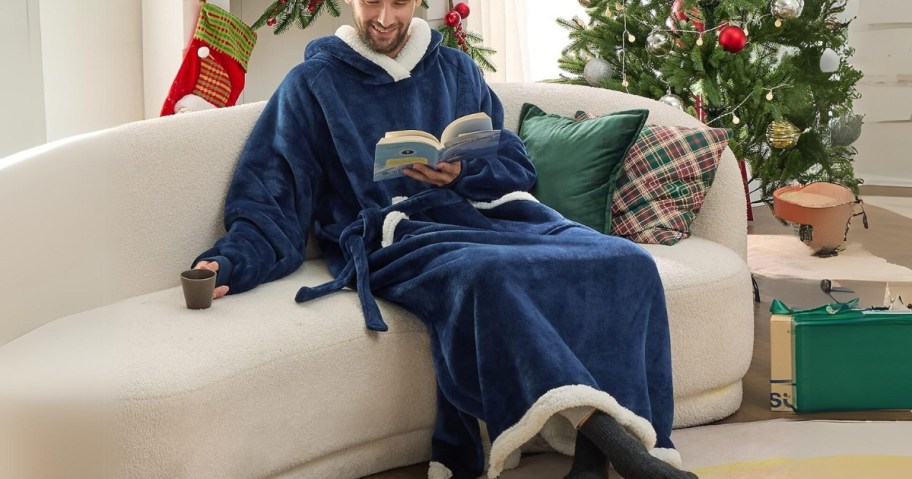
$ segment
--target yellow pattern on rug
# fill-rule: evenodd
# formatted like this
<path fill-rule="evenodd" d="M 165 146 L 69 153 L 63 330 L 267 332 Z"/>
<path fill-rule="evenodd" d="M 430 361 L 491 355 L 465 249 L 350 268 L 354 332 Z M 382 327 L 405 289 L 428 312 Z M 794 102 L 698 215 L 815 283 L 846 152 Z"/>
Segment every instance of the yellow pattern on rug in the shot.
<path fill-rule="evenodd" d="M 868 478 L 889 479 L 908 479 L 912 470 L 912 457 L 881 455 L 840 455 L 809 458 L 777 458 L 722 464 L 693 470 L 702 479 L 805 479 L 809 478 L 846 479 Z"/>

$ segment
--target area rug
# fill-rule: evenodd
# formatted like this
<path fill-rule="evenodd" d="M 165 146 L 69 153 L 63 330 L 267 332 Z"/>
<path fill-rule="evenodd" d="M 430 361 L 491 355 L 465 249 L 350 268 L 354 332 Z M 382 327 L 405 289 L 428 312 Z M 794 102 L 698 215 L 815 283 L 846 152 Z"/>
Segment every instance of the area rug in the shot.
<path fill-rule="evenodd" d="M 747 479 L 866 478 L 895 479 L 912 477 L 912 421 L 880 422 L 771 420 L 756 422 L 705 426 L 674 431 L 672 438 L 682 455 L 685 468 L 694 472 L 702 479 Z"/>
<path fill-rule="evenodd" d="M 875 206 L 908 218 L 912 218 L 912 198 L 908 197 L 869 196 L 864 196 L 863 199 L 865 204 Z"/>
<path fill-rule="evenodd" d="M 849 242 L 837 256 L 823 258 L 812 255 L 813 250 L 800 241 L 797 236 L 787 235 L 748 235 L 748 266 L 753 274 L 769 278 L 792 278 L 814 280 L 828 279 L 839 280 L 912 282 L 912 270 L 900 265 L 893 264 L 866 251 L 860 244 Z"/>

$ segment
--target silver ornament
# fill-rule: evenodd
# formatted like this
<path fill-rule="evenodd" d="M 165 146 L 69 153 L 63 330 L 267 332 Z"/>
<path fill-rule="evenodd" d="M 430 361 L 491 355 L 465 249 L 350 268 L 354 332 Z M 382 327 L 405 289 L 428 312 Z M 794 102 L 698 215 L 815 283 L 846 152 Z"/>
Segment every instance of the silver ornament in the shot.
<path fill-rule="evenodd" d="M 685 109 L 684 108 L 684 103 L 681 97 L 671 93 L 667 93 L 658 100 L 663 103 L 681 110 Z"/>
<path fill-rule="evenodd" d="M 588 61 L 584 69 L 583 76 L 588 84 L 594 86 L 601 86 L 603 82 L 613 75 L 614 71 L 614 67 L 604 59 L 599 58 L 595 58 Z"/>
<path fill-rule="evenodd" d="M 587 8 L 589 8 L 592 4 L 592 0 L 579 0 L 579 4 L 584 7 Z"/>
<path fill-rule="evenodd" d="M 658 56 L 663 56 L 671 51 L 673 43 L 673 36 L 666 31 L 656 28 L 651 31 L 646 40 L 646 48 L 649 53 Z"/>
<path fill-rule="evenodd" d="M 793 19 L 801 15 L 804 5 L 804 0 L 774 0 L 771 7 L 771 12 L 776 18 L 783 19 Z"/>
<path fill-rule="evenodd" d="M 839 146 L 849 146 L 860 137 L 863 121 L 862 116 L 850 113 L 831 118 L 829 124 L 832 144 Z"/>

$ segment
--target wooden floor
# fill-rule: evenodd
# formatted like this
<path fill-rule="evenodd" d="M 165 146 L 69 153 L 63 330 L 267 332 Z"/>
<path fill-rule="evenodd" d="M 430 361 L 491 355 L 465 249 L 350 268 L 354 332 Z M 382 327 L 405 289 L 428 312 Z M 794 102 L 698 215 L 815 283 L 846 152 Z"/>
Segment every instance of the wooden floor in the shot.
<path fill-rule="evenodd" d="M 740 409 L 733 415 L 717 423 L 737 423 L 785 418 L 800 420 L 825 419 L 848 420 L 912 420 L 912 411 L 876 411 L 805 414 L 774 413 L 769 410 L 769 307 L 773 298 L 779 299 L 792 307 L 804 308 L 818 306 L 832 301 L 821 291 L 819 281 L 768 279 L 757 277 L 762 302 L 754 303 L 755 333 L 755 344 L 752 362 L 744 380 L 744 398 Z M 860 217 L 854 218 L 848 236 L 849 241 L 860 242 L 866 250 L 893 263 L 912 268 L 912 219 L 872 206 L 866 206 L 870 229 L 864 230 Z M 885 286 L 884 282 L 841 281 L 840 285 L 853 289 L 856 294 L 834 293 L 838 300 L 847 300 L 859 296 L 863 307 L 882 305 Z M 791 227 L 780 224 L 765 206 L 754 208 L 754 219 L 749 226 L 749 234 L 794 234 Z M 370 476 L 369 479 L 423 479 L 427 477 L 427 462 Z"/>

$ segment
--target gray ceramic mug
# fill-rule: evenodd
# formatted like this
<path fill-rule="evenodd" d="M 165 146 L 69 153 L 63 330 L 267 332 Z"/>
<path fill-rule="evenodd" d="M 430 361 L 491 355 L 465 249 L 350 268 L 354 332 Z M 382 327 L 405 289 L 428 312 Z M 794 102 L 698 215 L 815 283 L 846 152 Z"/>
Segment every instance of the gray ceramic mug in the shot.
<path fill-rule="evenodd" d="M 216 272 L 205 269 L 191 269 L 181 273 L 180 277 L 186 304 L 188 309 L 205 309 L 211 306 L 213 297 L 213 293 L 215 286 Z"/>

